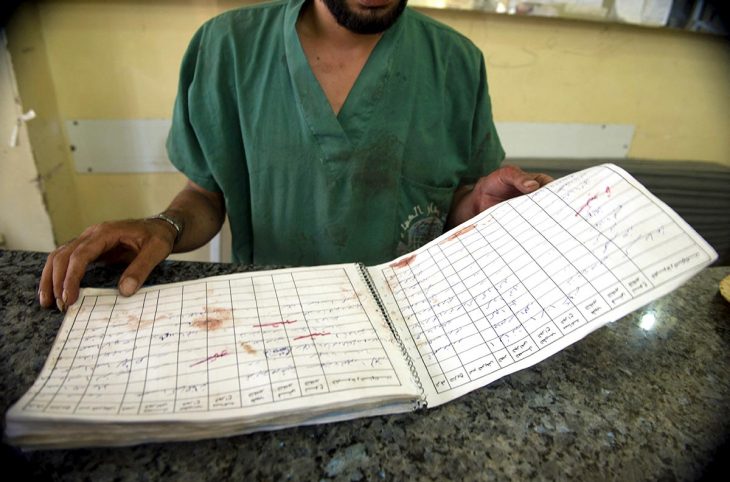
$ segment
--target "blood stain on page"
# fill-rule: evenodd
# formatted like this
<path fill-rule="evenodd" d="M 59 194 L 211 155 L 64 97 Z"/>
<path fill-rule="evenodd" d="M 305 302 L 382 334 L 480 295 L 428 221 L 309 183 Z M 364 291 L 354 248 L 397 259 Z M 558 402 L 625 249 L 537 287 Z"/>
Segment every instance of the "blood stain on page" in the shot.
<path fill-rule="evenodd" d="M 406 257 L 398 261 L 391 263 L 390 266 L 392 268 L 403 268 L 409 266 L 415 260 L 416 256 L 416 254 L 412 254 L 412 255 Z"/>
<path fill-rule="evenodd" d="M 447 238 L 446 241 L 450 241 L 454 240 L 463 235 L 471 231 L 476 228 L 476 224 L 471 224 L 457 231 Z"/>
<path fill-rule="evenodd" d="M 225 308 L 215 307 L 208 308 L 207 314 L 193 320 L 192 325 L 197 328 L 212 331 L 219 329 L 223 326 L 224 323 L 230 321 L 232 316 L 231 310 Z"/>

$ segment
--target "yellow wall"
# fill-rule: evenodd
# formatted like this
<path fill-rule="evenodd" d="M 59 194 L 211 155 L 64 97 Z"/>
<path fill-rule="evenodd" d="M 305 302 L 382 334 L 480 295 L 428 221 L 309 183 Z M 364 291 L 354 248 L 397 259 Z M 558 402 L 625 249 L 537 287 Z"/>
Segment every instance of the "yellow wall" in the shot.
<path fill-rule="evenodd" d="M 53 235 L 57 242 L 64 242 L 76 235 L 82 228 L 78 198 L 75 187 L 75 176 L 72 164 L 67 154 L 67 147 L 62 134 L 61 125 L 62 118 L 57 106 L 55 90 L 48 64 L 46 46 L 43 36 L 43 30 L 38 13 L 30 4 L 24 4 L 16 13 L 7 27 L 8 47 L 24 112 L 33 109 L 38 116 L 27 124 L 27 129 L 43 194 L 43 198 L 52 223 Z M 28 245 L 21 249 L 31 249 Z"/>
<path fill-rule="evenodd" d="M 178 174 L 117 175 L 75 174 L 61 125 L 67 119 L 124 119 L 169 118 L 174 99 L 180 58 L 192 34 L 203 21 L 221 11 L 248 2 L 201 0 L 55 0 L 24 4 L 8 25 L 9 47 L 16 66 L 18 82 L 25 109 L 34 108 L 45 121 L 28 125 L 40 173 L 46 177 L 47 196 L 57 242 L 65 242 L 88 224 L 106 219 L 144 216 L 161 210 L 185 181 Z M 704 160 L 730 164 L 730 113 L 728 47 L 717 37 L 662 30 L 564 20 L 508 17 L 464 12 L 426 11 L 468 36 L 485 52 L 495 115 L 497 121 L 615 123 L 636 125 L 636 133 L 629 155 L 636 158 Z"/>
<path fill-rule="evenodd" d="M 719 37 L 662 29 L 653 29 L 622 25 L 550 19 L 505 17 L 454 12 L 439 12 L 435 16 L 472 39 L 485 53 L 495 116 L 498 121 L 612 123 L 636 125 L 636 129 L 629 156 L 633 158 L 679 160 L 704 160 L 730 164 L 730 45 Z"/>

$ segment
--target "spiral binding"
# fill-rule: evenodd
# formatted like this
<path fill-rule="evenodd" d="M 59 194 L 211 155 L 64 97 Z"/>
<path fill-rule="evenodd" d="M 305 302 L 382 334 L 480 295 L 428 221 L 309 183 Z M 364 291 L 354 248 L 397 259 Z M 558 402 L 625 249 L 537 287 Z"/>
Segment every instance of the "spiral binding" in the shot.
<path fill-rule="evenodd" d="M 407 362 L 409 368 L 420 393 L 420 398 L 414 401 L 414 410 L 424 409 L 428 408 L 428 404 L 423 386 L 413 361 L 400 337 L 398 332 L 393 323 L 384 305 L 367 268 L 361 263 L 357 263 L 358 268 L 365 283 L 373 295 L 379 310 L 386 321 L 398 344 L 402 354 Z"/>

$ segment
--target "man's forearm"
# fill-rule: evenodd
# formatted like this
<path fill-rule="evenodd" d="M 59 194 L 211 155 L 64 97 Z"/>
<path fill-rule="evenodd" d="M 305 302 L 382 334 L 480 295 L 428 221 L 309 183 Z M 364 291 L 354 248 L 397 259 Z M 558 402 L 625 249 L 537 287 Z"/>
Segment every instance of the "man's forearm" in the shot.
<path fill-rule="evenodd" d="M 196 249 L 204 245 L 214 237 L 220 230 L 225 218 L 225 207 L 222 195 L 207 191 L 190 182 L 173 200 L 163 213 L 173 219 L 181 227 L 181 232 L 173 247 L 173 252 L 184 252 Z"/>

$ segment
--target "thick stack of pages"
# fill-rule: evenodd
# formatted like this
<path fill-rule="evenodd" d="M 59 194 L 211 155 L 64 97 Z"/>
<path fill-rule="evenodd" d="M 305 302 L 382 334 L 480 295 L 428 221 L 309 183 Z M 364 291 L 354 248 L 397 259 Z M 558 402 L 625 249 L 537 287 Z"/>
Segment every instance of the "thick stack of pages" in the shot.
<path fill-rule="evenodd" d="M 43 372 L 29 392 L 8 414 L 8 434 L 14 443 L 32 447 L 51 447 L 130 444 L 153 440 L 189 440 L 374 414 L 412 410 L 419 393 L 411 371 L 367 283 L 362 266 L 353 264 L 231 275 L 146 288 L 126 299 L 109 290 L 84 289 L 79 302 L 70 307 Z"/>
<path fill-rule="evenodd" d="M 620 168 L 607 164 L 568 175 L 531 194 L 499 204 L 408 255 L 375 267 L 352 264 L 237 274 L 143 288 L 137 295 L 124 299 L 115 290 L 83 289 L 79 301 L 69 309 L 44 367 L 34 385 L 7 413 L 6 437 L 10 443 L 29 448 L 41 448 L 139 444 L 152 441 L 191 440 L 406 411 L 443 404 L 506 375 L 538 363 L 595 330 L 673 290 L 716 259 L 716 252 L 670 209 Z"/>

